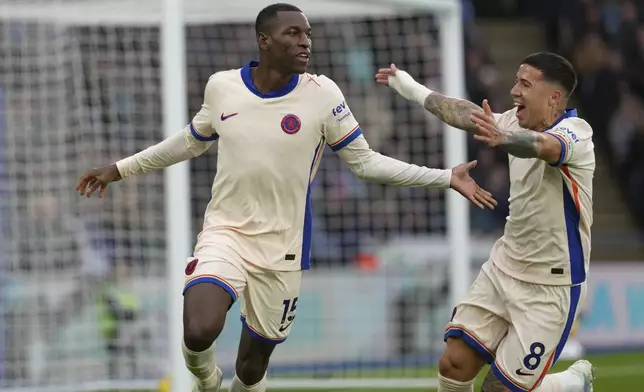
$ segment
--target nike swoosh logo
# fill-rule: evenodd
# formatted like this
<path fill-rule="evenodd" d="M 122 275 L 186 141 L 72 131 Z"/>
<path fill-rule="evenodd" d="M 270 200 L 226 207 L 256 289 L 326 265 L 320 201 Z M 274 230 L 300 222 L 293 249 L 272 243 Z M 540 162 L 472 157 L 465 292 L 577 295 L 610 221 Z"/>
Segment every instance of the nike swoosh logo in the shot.
<path fill-rule="evenodd" d="M 534 374 L 532 373 L 526 373 L 520 368 L 516 370 L 515 373 L 520 376 L 534 376 Z"/>
<path fill-rule="evenodd" d="M 239 113 L 233 113 L 228 115 L 224 115 L 224 113 L 222 113 L 220 118 L 222 122 L 223 121 L 227 120 L 227 119 L 237 115 Z"/>
<path fill-rule="evenodd" d="M 279 328 L 279 332 L 284 332 L 293 322 L 295 317 L 292 318 L 294 319 L 291 319 L 289 323 L 285 325 L 283 325 Z"/>

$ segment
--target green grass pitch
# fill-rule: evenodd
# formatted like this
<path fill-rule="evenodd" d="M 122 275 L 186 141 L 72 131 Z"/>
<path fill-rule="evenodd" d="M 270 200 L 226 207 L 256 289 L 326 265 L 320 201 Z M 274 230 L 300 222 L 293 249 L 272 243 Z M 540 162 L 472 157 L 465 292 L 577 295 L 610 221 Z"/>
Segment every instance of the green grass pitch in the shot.
<path fill-rule="evenodd" d="M 586 358 L 594 364 L 597 369 L 594 387 L 595 392 L 644 391 L 644 352 L 639 353 L 617 354 L 607 354 L 587 356 Z M 436 389 L 407 389 L 403 390 L 385 389 L 353 389 L 339 390 L 335 392 L 371 392 L 375 391 L 386 392 L 404 391 L 413 392 L 434 392 Z M 408 370 L 401 370 L 385 371 L 371 374 L 374 377 L 394 377 L 409 376 L 412 371 Z M 414 377 L 435 378 L 437 373 L 436 368 L 429 368 L 424 370 L 413 370 Z M 561 361 L 554 367 L 553 372 L 564 370 L 572 363 Z M 475 391 L 479 391 L 484 377 L 487 372 L 487 367 L 477 379 Z M 268 388 L 270 392 L 286 392 L 288 391 Z M 308 389 L 301 392 L 314 391 L 323 391 Z M 363 378 L 370 375 L 363 374 Z"/>
<path fill-rule="evenodd" d="M 617 392 L 644 391 L 644 351 L 636 353 L 625 353 L 592 355 L 585 357 L 597 367 L 595 386 L 595 392 Z M 344 377 L 367 378 L 389 378 L 412 377 L 435 378 L 437 373 L 435 368 L 417 369 L 408 369 L 391 369 L 372 372 L 362 372 L 358 374 L 345 374 Z M 335 392 L 396 392 L 400 391 L 417 392 L 435 392 L 435 389 L 334 389 Z M 270 388 L 270 378 L 268 392 L 308 392 L 325 391 L 325 389 L 306 389 L 296 390 L 292 389 L 284 390 Z M 554 367 L 553 371 L 561 371 L 568 367 L 572 362 L 561 361 Z M 477 379 L 475 391 L 478 391 L 487 370 L 486 368 Z M 133 392 L 159 392 L 157 391 L 129 391 Z"/>

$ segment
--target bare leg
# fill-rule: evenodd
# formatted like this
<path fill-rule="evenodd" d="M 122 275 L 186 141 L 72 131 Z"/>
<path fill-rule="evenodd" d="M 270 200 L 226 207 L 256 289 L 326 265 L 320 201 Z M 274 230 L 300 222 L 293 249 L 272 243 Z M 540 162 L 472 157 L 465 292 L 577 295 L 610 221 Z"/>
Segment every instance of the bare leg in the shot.
<path fill-rule="evenodd" d="M 494 373 L 490 370 L 487 375 L 485 379 L 481 388 L 481 392 L 509 392 L 509 391 L 502 382 L 498 379 Z"/>
<path fill-rule="evenodd" d="M 187 368 L 200 381 L 199 390 L 208 391 L 217 389 L 221 382 L 221 374 L 216 365 L 214 353 L 214 342 L 223 329 L 227 312 L 233 300 L 228 292 L 217 285 L 210 283 L 200 283 L 188 288 L 184 295 L 184 312 L 183 316 L 184 332 L 183 350 Z"/>
<path fill-rule="evenodd" d="M 266 390 L 266 382 L 265 377 L 271 355 L 275 347 L 275 343 L 258 339 L 252 336 L 250 332 L 244 327 L 242 330 L 236 365 L 236 376 L 230 388 L 229 392 L 262 392 Z"/>
<path fill-rule="evenodd" d="M 473 391 L 473 380 L 485 364 L 485 359 L 473 348 L 460 338 L 448 338 L 445 351 L 441 357 L 439 363 L 439 392 L 468 392 Z"/>

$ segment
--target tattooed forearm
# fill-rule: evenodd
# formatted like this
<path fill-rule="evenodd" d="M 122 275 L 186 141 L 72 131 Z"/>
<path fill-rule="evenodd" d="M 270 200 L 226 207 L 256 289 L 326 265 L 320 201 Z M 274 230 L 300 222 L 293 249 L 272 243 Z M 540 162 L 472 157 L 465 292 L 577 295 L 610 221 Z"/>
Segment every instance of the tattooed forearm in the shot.
<path fill-rule="evenodd" d="M 540 133 L 532 131 L 522 130 L 520 131 L 506 131 L 502 133 L 503 141 L 500 145 L 500 147 L 511 155 L 521 158 L 530 158 L 539 157 L 541 153 L 542 140 L 543 136 Z"/>
<path fill-rule="evenodd" d="M 476 125 L 470 119 L 470 115 L 472 111 L 482 111 L 483 109 L 477 105 L 469 101 L 460 99 L 452 98 L 434 92 L 428 95 L 424 103 L 425 109 L 449 125 L 469 132 L 476 132 Z"/>
<path fill-rule="evenodd" d="M 510 392 L 505 386 L 494 374 L 490 369 L 483 383 L 481 388 L 481 392 Z"/>

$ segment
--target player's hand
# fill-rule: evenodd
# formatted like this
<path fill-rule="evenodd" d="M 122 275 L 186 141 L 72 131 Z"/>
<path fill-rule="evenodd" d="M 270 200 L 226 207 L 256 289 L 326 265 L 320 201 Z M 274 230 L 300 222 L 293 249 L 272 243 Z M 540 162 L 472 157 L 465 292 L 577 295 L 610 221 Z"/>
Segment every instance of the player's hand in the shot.
<path fill-rule="evenodd" d="M 504 135 L 498 127 L 495 120 L 487 99 L 485 99 L 482 104 L 483 108 L 483 112 L 477 111 L 472 112 L 470 118 L 476 125 L 478 134 L 473 135 L 473 138 L 491 147 L 496 147 L 504 143 Z"/>
<path fill-rule="evenodd" d="M 82 195 L 89 197 L 97 190 L 99 190 L 99 197 L 103 198 L 109 183 L 117 181 L 121 179 L 121 176 L 116 164 L 113 164 L 92 169 L 86 172 L 80 179 L 75 189 Z"/>
<path fill-rule="evenodd" d="M 471 177 L 469 173 L 477 165 L 477 161 L 475 160 L 468 163 L 459 165 L 453 168 L 450 187 L 465 197 L 481 209 L 488 208 L 492 210 L 497 206 L 497 202 L 493 197 L 491 193 L 481 188 Z"/>
<path fill-rule="evenodd" d="M 379 69 L 375 76 L 376 82 L 390 87 L 407 100 L 414 100 L 415 96 L 419 88 L 425 91 L 425 87 L 416 82 L 413 77 L 403 70 L 399 70 L 393 63 L 387 68 L 383 68 Z"/>
<path fill-rule="evenodd" d="M 378 70 L 375 76 L 376 80 L 377 83 L 385 85 L 389 85 L 389 82 L 390 78 L 394 79 L 396 78 L 396 74 L 398 70 L 396 66 L 392 63 L 388 68 L 382 68 Z"/>

